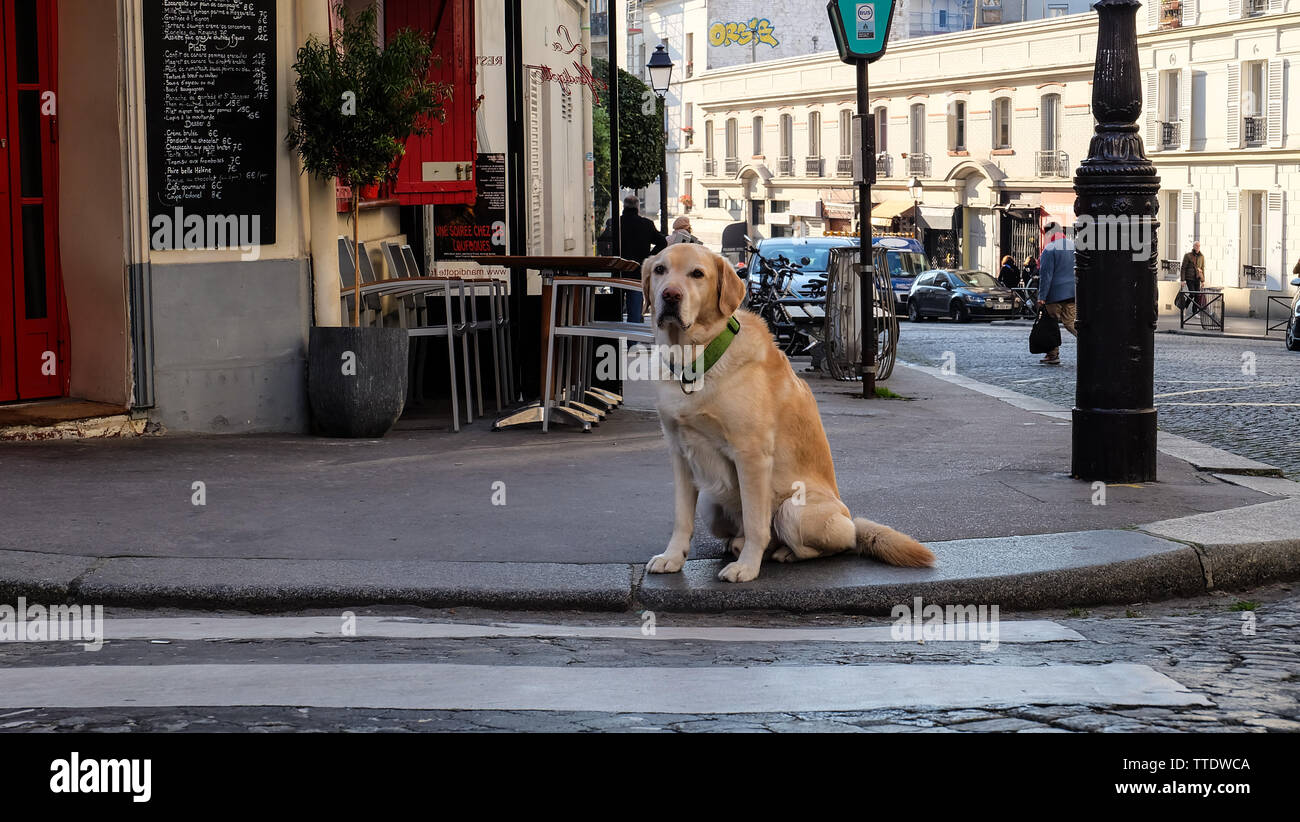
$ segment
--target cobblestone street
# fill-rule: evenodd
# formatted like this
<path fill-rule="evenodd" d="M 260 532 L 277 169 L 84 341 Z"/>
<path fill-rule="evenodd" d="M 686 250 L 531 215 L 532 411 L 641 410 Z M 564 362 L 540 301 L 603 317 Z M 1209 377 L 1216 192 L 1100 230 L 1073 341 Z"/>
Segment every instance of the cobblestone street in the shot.
<path fill-rule="evenodd" d="M 1161 429 L 1279 467 L 1292 479 L 1300 478 L 1300 355 L 1286 350 L 1282 342 L 1156 334 L 1155 391 Z M 1064 333 L 1060 367 L 1043 366 L 1028 350 L 1028 325 L 958 325 L 945 320 L 916 324 L 903 322 L 900 333 L 899 360 L 937 367 L 950 366 L 955 373 L 1069 407 L 1074 404 L 1077 347 L 1074 338 Z"/>
<path fill-rule="evenodd" d="M 0 644 L 0 671 L 38 667 L 55 682 L 98 666 L 150 666 L 164 694 L 167 675 L 177 666 L 237 664 L 249 674 L 296 662 L 324 666 L 382 663 L 393 673 L 412 663 L 479 666 L 499 677 L 515 666 L 532 666 L 531 671 L 618 668 L 783 671 L 902 664 L 922 678 L 931 669 L 927 694 L 942 704 L 948 690 L 941 673 L 978 667 L 986 673 L 1033 671 L 1069 666 L 1077 672 L 1115 663 L 1148 667 L 1213 704 L 1170 707 L 1131 705 L 1016 704 L 824 712 L 787 711 L 713 714 L 513 710 L 401 710 L 368 708 L 222 706 L 219 699 L 201 707 L 121 707 L 0 710 L 0 732 L 66 731 L 458 731 L 481 730 L 540 731 L 628 730 L 645 731 L 1043 732 L 1300 731 L 1300 595 L 1284 583 L 1259 590 L 1151 605 L 1002 615 L 1003 632 L 1017 619 L 1051 620 L 1083 637 L 1081 641 L 1002 642 L 995 650 L 983 650 L 974 642 L 865 642 L 648 640 L 638 634 L 644 615 L 609 616 L 380 609 L 373 613 L 464 625 L 493 625 L 502 621 L 592 626 L 638 633 L 635 638 L 520 637 L 419 640 L 370 637 L 304 639 L 112 640 L 94 654 L 69 645 Z M 776 629 L 888 625 L 888 620 L 829 615 L 798 617 L 767 612 L 712 616 L 658 614 L 658 625 Z M 131 699 L 147 706 L 151 693 L 134 693 Z M 257 621 L 274 629 L 276 617 Z M 913 694 L 883 694 L 906 701 Z"/>

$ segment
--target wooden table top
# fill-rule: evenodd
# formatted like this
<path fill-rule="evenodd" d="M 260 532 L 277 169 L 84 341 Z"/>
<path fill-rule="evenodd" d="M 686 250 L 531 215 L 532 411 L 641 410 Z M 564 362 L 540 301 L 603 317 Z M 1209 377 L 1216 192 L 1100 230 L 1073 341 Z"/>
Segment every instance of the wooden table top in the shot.
<path fill-rule="evenodd" d="M 492 255 L 472 258 L 472 261 L 481 265 L 558 271 L 566 274 L 609 273 L 626 274 L 640 271 L 640 264 L 620 257 L 562 256 Z"/>

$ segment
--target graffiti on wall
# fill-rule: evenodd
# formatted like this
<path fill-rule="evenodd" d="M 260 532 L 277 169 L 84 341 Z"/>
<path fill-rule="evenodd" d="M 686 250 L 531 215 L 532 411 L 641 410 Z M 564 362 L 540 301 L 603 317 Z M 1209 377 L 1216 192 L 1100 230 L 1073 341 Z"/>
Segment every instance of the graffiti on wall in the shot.
<path fill-rule="evenodd" d="M 748 21 L 728 22 L 714 22 L 709 29 L 709 43 L 713 46 L 719 46 L 764 44 L 774 48 L 779 45 L 772 23 L 766 18 L 752 18 Z"/>

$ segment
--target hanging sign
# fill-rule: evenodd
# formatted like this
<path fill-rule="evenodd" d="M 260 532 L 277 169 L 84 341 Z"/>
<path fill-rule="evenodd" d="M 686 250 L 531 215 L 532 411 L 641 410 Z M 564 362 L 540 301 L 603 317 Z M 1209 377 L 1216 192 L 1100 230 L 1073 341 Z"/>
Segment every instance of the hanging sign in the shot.
<path fill-rule="evenodd" d="M 833 33 L 842 61 L 852 63 L 861 61 L 874 62 L 884 54 L 894 12 L 894 0 L 829 0 L 827 7 Z"/>

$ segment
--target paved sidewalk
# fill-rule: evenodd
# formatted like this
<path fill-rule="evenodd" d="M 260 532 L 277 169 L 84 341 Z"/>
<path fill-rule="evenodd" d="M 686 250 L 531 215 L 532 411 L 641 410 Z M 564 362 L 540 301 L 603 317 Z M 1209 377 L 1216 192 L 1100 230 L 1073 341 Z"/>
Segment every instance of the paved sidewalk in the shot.
<path fill-rule="evenodd" d="M 1270 471 L 1214 450 L 1163 444 L 1193 462 L 1162 453 L 1159 484 L 1106 487 L 1104 505 L 1092 485 L 1069 479 L 1069 414 L 1041 401 L 900 366 L 887 385 L 908 400 L 862 401 L 853 384 L 813 379 L 836 461 L 842 496 L 853 511 L 904 530 L 933 546 L 941 562 L 935 570 L 901 570 L 853 557 L 766 568 L 757 583 L 735 586 L 715 581 L 722 546 L 701 527 L 685 574 L 642 578 L 641 565 L 666 544 L 671 528 L 673 478 L 647 387 L 633 385 L 627 404 L 589 435 L 571 430 L 490 432 L 487 420 L 456 434 L 404 425 L 381 441 L 351 441 L 272 436 L 204 437 L 0 444 L 0 492 L 6 519 L 0 538 L 0 602 L 18 595 L 140 605 L 175 604 L 266 609 L 387 602 L 498 607 L 670 608 L 774 607 L 878 611 L 917 592 L 947 601 L 997 601 L 1014 608 L 1133 600 L 1199 592 L 1207 587 L 1206 557 L 1190 546 L 1198 532 L 1173 525 L 1162 535 L 1136 533 L 1134 527 L 1249 505 L 1242 523 L 1264 516 L 1249 545 L 1268 557 L 1235 576 L 1221 569 L 1220 585 L 1292 574 L 1300 563 L 1300 503 L 1284 480 L 1235 476 Z M 1220 563 L 1231 564 L 1237 542 L 1215 541 Z"/>

